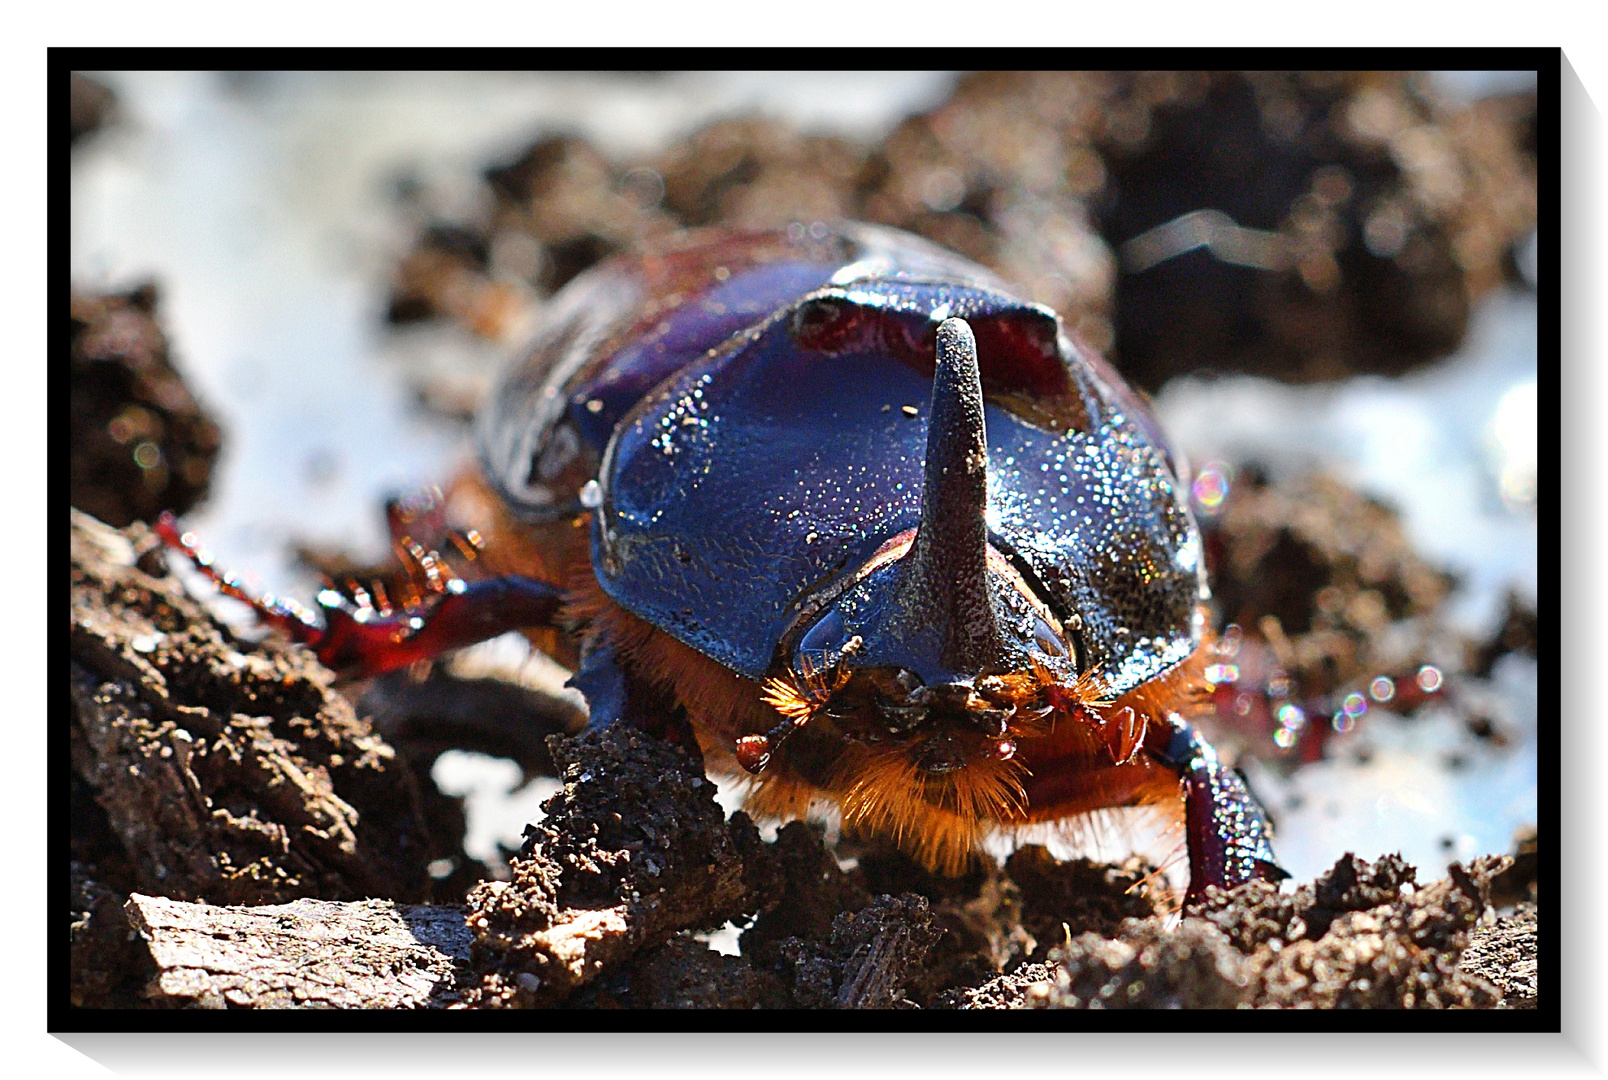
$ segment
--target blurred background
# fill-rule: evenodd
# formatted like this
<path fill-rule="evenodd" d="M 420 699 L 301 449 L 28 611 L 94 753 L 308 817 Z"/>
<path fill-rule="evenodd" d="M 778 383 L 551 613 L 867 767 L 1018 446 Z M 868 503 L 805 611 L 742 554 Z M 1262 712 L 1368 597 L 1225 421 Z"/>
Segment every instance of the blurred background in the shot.
<path fill-rule="evenodd" d="M 1535 73 L 317 73 L 105 72 L 74 80 L 72 191 L 74 504 L 118 526 L 173 508 L 226 566 L 263 590 L 310 600 L 321 568 L 384 558 L 383 498 L 445 479 L 469 456 L 468 419 L 555 289 L 595 261 L 658 233 L 688 226 L 854 217 L 910 229 L 982 262 L 1062 314 L 1068 327 L 1148 393 L 1193 470 L 1193 504 L 1206 532 L 1221 633 L 1214 737 L 1271 809 L 1285 866 L 1306 880 L 1349 850 L 1369 859 L 1398 850 L 1430 878 L 1452 860 L 1508 850 L 1536 817 L 1537 302 Z M 464 797 L 466 873 L 496 866 L 554 784 L 511 757 L 451 750 L 424 763 L 445 793 Z M 471 651 L 452 665 L 464 677 L 492 672 L 551 689 L 563 676 L 511 638 Z"/>

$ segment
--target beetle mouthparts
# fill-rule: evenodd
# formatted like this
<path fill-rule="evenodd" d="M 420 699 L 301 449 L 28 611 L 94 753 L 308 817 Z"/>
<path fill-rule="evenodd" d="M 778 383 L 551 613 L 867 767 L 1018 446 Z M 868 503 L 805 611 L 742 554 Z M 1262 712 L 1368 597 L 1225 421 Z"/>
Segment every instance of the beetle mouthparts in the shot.
<path fill-rule="evenodd" d="M 971 674 L 999 661 L 1005 650 L 987 579 L 987 463 L 984 406 L 976 341 L 966 320 L 949 317 L 938 326 L 935 371 L 929 417 L 920 522 L 901 588 L 903 605 L 915 623 L 942 628 L 942 660 L 952 671 Z"/>

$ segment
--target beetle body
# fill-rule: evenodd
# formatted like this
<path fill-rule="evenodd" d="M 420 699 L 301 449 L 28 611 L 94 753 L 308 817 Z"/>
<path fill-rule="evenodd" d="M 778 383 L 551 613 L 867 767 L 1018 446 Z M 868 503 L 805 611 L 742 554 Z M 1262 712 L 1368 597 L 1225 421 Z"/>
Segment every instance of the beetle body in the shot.
<path fill-rule="evenodd" d="M 327 660 L 367 674 L 509 628 L 562 627 L 564 639 L 543 642 L 575 666 L 595 724 L 631 721 L 695 744 L 710 770 L 748 777 L 751 812 L 784 818 L 835 805 L 847 828 L 888 835 L 934 870 L 958 871 L 987 836 L 1119 806 L 1153 805 L 1185 819 L 1193 896 L 1209 885 L 1278 877 L 1261 810 L 1187 723 L 1206 695 L 1202 547 L 1175 464 L 1147 407 L 1104 362 L 1069 339 L 1053 311 L 1018 298 L 984 269 L 907 235 L 861 225 L 816 226 L 766 233 L 685 235 L 583 273 L 552 300 L 543 330 L 479 417 L 482 475 L 455 496 L 485 538 L 480 581 L 453 585 L 393 629 L 383 618 L 349 618 L 329 601 L 318 647 Z"/>

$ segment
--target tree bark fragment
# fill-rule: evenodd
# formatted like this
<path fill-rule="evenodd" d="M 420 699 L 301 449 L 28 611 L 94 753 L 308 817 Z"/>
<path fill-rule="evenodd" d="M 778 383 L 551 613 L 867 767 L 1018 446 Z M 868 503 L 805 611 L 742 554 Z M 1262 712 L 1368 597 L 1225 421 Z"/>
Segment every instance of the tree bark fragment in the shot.
<path fill-rule="evenodd" d="M 288 904 L 253 907 L 219 907 L 138 894 L 131 894 L 124 911 L 142 938 L 157 971 L 145 990 L 153 1004 L 210 1008 L 442 1008 L 455 1002 L 458 975 L 469 956 L 470 937 L 461 908 L 399 905 L 378 900 L 343 903 L 303 899 Z"/>

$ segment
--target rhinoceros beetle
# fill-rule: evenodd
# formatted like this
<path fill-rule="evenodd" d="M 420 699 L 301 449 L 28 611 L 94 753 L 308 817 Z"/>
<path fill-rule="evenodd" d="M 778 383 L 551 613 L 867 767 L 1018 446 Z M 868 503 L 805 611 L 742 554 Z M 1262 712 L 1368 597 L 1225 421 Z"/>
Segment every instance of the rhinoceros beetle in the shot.
<path fill-rule="evenodd" d="M 1263 811 L 1186 719 L 1209 705 L 1203 545 L 1186 503 L 1187 484 L 1148 407 L 1098 356 L 1069 338 L 1054 311 L 1020 299 L 982 268 L 901 232 L 848 223 L 752 233 L 688 233 L 590 269 L 552 298 L 543 329 L 478 417 L 479 469 L 446 497 L 391 506 L 392 531 L 418 586 L 401 598 L 321 592 L 321 619 L 291 603 L 244 597 L 338 671 L 367 677 L 518 628 L 573 667 L 595 726 L 633 722 L 687 745 L 715 772 L 747 777 L 749 812 L 780 819 L 835 805 L 847 829 L 889 836 L 932 870 L 958 872 L 989 833 L 1075 819 L 1101 809 L 1150 804 L 1184 820 L 1193 899 L 1208 886 L 1280 879 Z M 195 548 L 167 519 L 159 526 L 171 543 Z"/>

